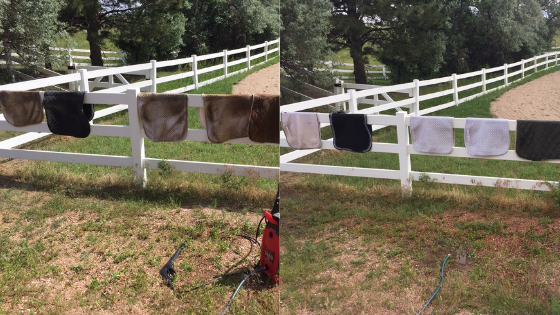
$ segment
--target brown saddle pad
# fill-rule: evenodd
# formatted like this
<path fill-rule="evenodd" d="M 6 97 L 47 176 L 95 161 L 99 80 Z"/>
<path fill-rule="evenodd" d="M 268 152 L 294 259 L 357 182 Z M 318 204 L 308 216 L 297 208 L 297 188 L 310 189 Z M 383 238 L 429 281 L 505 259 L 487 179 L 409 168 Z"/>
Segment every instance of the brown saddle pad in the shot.
<path fill-rule="evenodd" d="M 249 124 L 248 136 L 251 141 L 263 143 L 265 142 L 272 143 L 279 143 L 280 139 L 280 114 L 279 95 L 255 94 L 251 112 L 251 116 Z"/>
<path fill-rule="evenodd" d="M 251 113 L 251 108 L 253 95 L 203 95 L 204 111 L 203 117 L 206 122 L 201 124 L 206 127 L 208 139 L 213 143 L 221 143 L 233 139 L 248 137 L 248 130 Z"/>
<path fill-rule="evenodd" d="M 42 123 L 44 118 L 42 102 L 41 101 L 40 92 L 20 91 L 0 91 L 0 107 L 7 122 L 16 127 L 20 127 Z"/>

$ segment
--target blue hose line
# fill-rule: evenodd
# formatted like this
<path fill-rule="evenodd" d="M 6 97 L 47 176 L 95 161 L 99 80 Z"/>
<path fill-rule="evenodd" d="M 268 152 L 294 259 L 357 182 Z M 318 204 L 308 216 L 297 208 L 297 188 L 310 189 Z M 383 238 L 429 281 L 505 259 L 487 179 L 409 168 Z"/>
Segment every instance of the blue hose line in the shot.
<path fill-rule="evenodd" d="M 260 272 L 264 271 L 266 268 L 266 266 L 254 270 L 246 276 L 245 277 L 238 286 L 235 291 L 230 298 L 229 302 L 228 303 L 225 308 L 221 314 L 222 315 L 224 315 L 225 314 L 232 303 L 234 298 L 246 280 L 254 274 Z"/>
<path fill-rule="evenodd" d="M 420 315 L 430 303 L 432 300 L 436 295 L 441 288 L 444 280 L 444 267 L 446 263 L 446 262 L 450 256 L 450 254 L 448 254 L 444 260 L 442 264 L 441 271 L 441 280 L 440 284 L 436 290 L 431 297 L 420 311 L 420 312 L 417 313 L 417 315 Z"/>

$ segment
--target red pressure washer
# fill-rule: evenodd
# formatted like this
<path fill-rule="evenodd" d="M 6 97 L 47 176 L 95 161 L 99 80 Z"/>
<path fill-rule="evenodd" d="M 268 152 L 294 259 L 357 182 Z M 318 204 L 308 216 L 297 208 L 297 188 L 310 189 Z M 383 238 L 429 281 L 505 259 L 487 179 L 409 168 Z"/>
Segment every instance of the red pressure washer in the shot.
<path fill-rule="evenodd" d="M 221 315 L 225 314 L 239 290 L 246 280 L 253 275 L 262 272 L 270 278 L 275 283 L 279 283 L 279 254 L 280 250 L 279 233 L 280 214 L 279 209 L 280 196 L 278 190 L 275 202 L 271 212 L 265 211 L 263 216 L 258 224 L 255 238 L 245 235 L 236 235 L 251 241 L 251 250 L 254 243 L 260 245 L 261 249 L 261 257 L 260 262 L 256 265 L 254 270 L 244 277 L 232 295 Z M 185 241 L 160 271 L 160 274 L 170 288 L 174 291 L 173 283 L 176 273 L 172 266 L 185 245 Z M 185 291 L 185 293 L 199 289 L 224 277 L 239 274 L 242 272 L 228 273 L 215 277 L 211 280 L 203 284 Z M 266 223 L 261 244 L 257 240 L 261 224 L 264 219 Z"/>
<path fill-rule="evenodd" d="M 266 220 L 266 224 L 263 235 L 261 246 L 261 252 L 260 267 L 266 268 L 263 272 L 276 283 L 280 282 L 278 273 L 279 267 L 279 253 L 280 249 L 279 232 L 279 223 L 280 219 L 279 204 L 279 190 L 278 192 L 275 203 L 271 212 L 265 211 L 264 216 Z M 257 236 L 258 234 L 258 228 L 257 229 Z"/>

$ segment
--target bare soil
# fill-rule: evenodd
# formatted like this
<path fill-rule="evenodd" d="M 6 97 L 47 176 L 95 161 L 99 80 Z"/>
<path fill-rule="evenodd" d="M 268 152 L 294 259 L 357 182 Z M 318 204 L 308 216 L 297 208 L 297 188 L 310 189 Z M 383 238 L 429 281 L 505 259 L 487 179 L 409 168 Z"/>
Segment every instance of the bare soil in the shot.
<path fill-rule="evenodd" d="M 501 96 L 491 104 L 491 112 L 499 118 L 503 118 L 513 120 L 525 119 L 538 120 L 560 120 L 560 107 L 558 103 L 560 99 L 560 72 L 557 71 L 517 87 L 507 92 Z"/>
<path fill-rule="evenodd" d="M 269 94 L 278 95 L 280 91 L 280 70 L 279 63 L 260 70 L 256 72 L 251 74 L 242 80 L 237 84 L 233 86 L 233 94 Z"/>

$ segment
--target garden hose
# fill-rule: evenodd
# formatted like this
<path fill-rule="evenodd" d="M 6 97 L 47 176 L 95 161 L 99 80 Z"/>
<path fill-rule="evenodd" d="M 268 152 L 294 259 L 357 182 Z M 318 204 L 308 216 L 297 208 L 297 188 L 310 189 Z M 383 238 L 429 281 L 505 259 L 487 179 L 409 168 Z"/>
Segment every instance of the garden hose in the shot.
<path fill-rule="evenodd" d="M 228 303 L 225 308 L 221 314 L 222 315 L 226 314 L 226 313 L 228 309 L 232 303 L 234 298 L 238 292 L 241 287 L 248 278 L 257 273 L 266 270 L 266 266 L 260 268 L 258 268 L 254 270 L 246 276 L 244 278 L 238 286 L 235 291 L 230 298 L 229 302 Z"/>
<path fill-rule="evenodd" d="M 444 260 L 442 264 L 441 271 L 441 280 L 440 284 L 436 290 L 424 306 L 417 314 L 418 315 L 420 315 L 430 303 L 435 296 L 441 288 L 444 280 L 444 267 L 446 263 L 446 262 L 450 256 L 450 254 L 448 254 Z"/>

